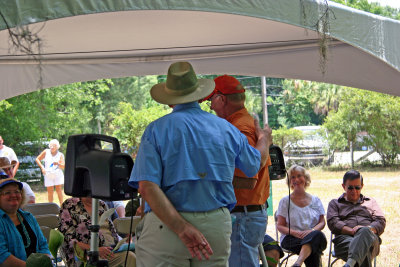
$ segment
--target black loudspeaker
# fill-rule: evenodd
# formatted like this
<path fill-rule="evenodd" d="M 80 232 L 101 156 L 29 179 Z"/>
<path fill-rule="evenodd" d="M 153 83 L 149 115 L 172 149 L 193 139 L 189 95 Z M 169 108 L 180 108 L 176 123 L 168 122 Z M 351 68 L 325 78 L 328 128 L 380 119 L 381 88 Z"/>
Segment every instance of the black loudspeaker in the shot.
<path fill-rule="evenodd" d="M 268 169 L 269 171 L 270 180 L 277 180 L 284 179 L 286 176 L 286 172 L 284 159 L 282 151 L 278 146 L 272 144 L 269 149 L 269 152 L 271 160 L 271 164 Z"/>
<path fill-rule="evenodd" d="M 64 190 L 66 194 L 76 197 L 91 197 L 106 200 L 125 200 L 133 198 L 137 195 L 137 190 L 129 186 L 128 183 L 133 165 L 133 161 L 129 154 L 121 153 L 119 143 L 116 138 L 104 135 L 95 134 L 69 135 L 66 156 Z"/>

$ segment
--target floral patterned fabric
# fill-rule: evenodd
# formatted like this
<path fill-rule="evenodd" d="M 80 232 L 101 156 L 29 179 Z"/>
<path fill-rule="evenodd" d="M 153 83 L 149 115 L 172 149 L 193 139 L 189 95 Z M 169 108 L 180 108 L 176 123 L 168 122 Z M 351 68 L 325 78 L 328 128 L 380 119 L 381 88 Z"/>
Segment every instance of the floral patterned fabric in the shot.
<path fill-rule="evenodd" d="M 87 211 L 79 198 L 70 198 L 65 200 L 60 209 L 60 219 L 59 228 L 60 232 L 64 234 L 64 242 L 62 246 L 62 249 L 66 257 L 68 266 L 76 266 L 74 258 L 74 254 L 73 245 L 75 241 L 82 242 L 90 245 L 90 240 L 91 232 L 87 229 L 91 224 L 91 217 Z M 109 246 L 109 233 L 111 233 L 113 244 L 118 243 L 118 235 L 111 221 L 109 219 L 104 223 L 107 225 L 102 225 L 99 234 L 99 247 L 105 246 Z M 99 219 L 107 208 L 104 202 L 100 200 L 99 203 Z"/>

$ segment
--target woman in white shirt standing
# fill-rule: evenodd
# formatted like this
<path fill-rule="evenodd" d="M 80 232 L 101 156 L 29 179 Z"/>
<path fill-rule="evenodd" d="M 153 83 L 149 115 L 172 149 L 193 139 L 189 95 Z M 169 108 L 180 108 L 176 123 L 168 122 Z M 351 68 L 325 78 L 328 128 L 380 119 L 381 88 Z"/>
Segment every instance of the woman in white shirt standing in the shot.
<path fill-rule="evenodd" d="M 64 183 L 64 177 L 63 170 L 65 166 L 65 161 L 63 153 L 59 152 L 60 145 L 57 139 L 52 139 L 49 144 L 49 149 L 46 149 L 40 153 L 40 155 L 36 158 L 36 162 L 41 169 L 44 176 L 45 186 L 47 188 L 48 196 L 48 201 L 53 203 L 53 198 L 54 186 L 56 190 L 60 204 L 60 206 L 63 202 L 62 186 Z M 44 166 L 40 161 L 44 160 Z"/>
<path fill-rule="evenodd" d="M 318 267 L 321 263 L 321 255 L 327 244 L 326 236 L 321 231 L 325 226 L 325 211 L 319 198 L 310 194 L 305 191 L 311 182 L 310 176 L 306 169 L 300 166 L 295 165 L 290 168 L 288 172 L 288 184 L 293 191 L 290 195 L 281 199 L 276 213 L 277 219 L 277 227 L 281 235 L 281 246 L 286 249 L 300 255 L 292 267 L 301 266 L 304 262 L 307 267 Z"/>

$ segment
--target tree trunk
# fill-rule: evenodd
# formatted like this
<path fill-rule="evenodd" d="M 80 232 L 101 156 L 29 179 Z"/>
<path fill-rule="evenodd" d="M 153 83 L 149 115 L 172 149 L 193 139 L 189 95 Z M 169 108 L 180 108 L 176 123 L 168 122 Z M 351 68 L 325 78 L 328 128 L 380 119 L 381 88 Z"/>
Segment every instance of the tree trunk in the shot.
<path fill-rule="evenodd" d="M 350 141 L 350 148 L 351 162 L 351 166 L 353 170 L 354 167 L 354 152 L 353 141 Z"/>

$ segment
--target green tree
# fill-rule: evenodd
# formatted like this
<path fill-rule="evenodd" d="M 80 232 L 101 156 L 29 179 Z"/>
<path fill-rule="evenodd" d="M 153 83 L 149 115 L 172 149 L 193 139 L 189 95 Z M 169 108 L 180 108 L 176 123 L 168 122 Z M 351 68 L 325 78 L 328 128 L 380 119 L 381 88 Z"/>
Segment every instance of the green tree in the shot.
<path fill-rule="evenodd" d="M 303 139 L 303 132 L 300 130 L 292 128 L 290 129 L 285 128 L 287 127 L 282 127 L 272 132 L 273 138 L 273 142 L 274 144 L 279 146 L 279 147 L 283 148 L 287 145 L 286 144 L 290 143 L 294 144 Z"/>
<path fill-rule="evenodd" d="M 386 166 L 393 164 L 400 153 L 400 112 L 399 114 L 400 106 L 400 97 L 390 96 L 384 94 L 366 91 L 358 90 L 362 100 L 360 104 L 363 108 L 363 120 L 364 130 L 368 133 L 368 137 L 366 140 L 366 145 L 374 147 L 375 151 L 381 156 L 383 165 Z"/>
<path fill-rule="evenodd" d="M 357 89 L 347 88 L 342 101 L 337 112 L 333 112 L 329 114 L 325 121 L 324 126 L 328 131 L 328 136 L 330 147 L 334 149 L 342 150 L 351 144 L 356 142 L 358 132 L 364 131 L 368 133 L 368 137 L 363 141 L 364 145 L 373 147 L 375 151 L 380 154 L 384 166 L 393 164 L 396 158 L 400 153 L 400 116 L 398 111 L 400 107 L 400 98 L 373 92 Z"/>
<path fill-rule="evenodd" d="M 335 2 L 352 7 L 356 9 L 362 10 L 371 13 L 387 17 L 394 19 L 400 20 L 400 9 L 391 7 L 389 6 L 382 6 L 377 2 L 371 2 L 371 3 L 366 0 L 330 0 L 334 2 Z"/>
<path fill-rule="evenodd" d="M 50 88 L 15 97 L 7 100 L 7 105 L 4 101 L 1 106 L 4 110 L 0 115 L 3 122 L 0 127 L 0 132 L 5 139 L 7 144 L 18 150 L 19 144 L 28 141 L 50 140 L 56 137 L 61 143 L 65 143 L 68 136 L 72 134 L 97 132 L 97 121 L 105 112 L 100 108 L 102 104 L 102 94 L 109 89 L 109 80 L 101 80 L 97 81 L 65 85 L 54 88 Z M 23 155 L 24 151 L 16 151 L 17 155 Z"/>
<path fill-rule="evenodd" d="M 285 127 L 290 128 L 297 126 L 304 125 L 309 125 L 311 124 L 318 125 L 322 124 L 324 116 L 314 112 L 314 108 L 311 99 L 313 93 L 311 89 L 312 87 L 310 82 L 295 80 L 285 80 L 283 83 L 283 96 L 273 103 L 279 105 L 279 111 L 280 115 L 278 118 L 279 124 Z"/>
<path fill-rule="evenodd" d="M 160 105 L 156 105 L 151 107 L 138 110 L 134 109 L 132 104 L 123 102 L 118 104 L 118 109 L 117 113 L 112 113 L 111 116 L 112 120 L 107 133 L 117 138 L 120 142 L 122 150 L 126 151 L 134 157 L 135 157 L 139 147 L 141 138 L 146 127 L 153 121 L 171 112 L 171 110 L 168 106 Z"/>

